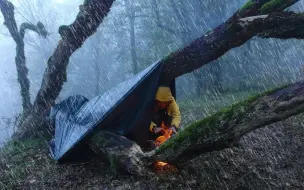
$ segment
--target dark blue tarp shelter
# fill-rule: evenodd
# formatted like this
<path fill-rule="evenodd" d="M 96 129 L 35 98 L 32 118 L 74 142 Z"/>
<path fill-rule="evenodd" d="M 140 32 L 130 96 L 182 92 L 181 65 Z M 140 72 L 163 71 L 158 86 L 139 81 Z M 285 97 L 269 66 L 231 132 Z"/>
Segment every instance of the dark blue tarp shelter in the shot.
<path fill-rule="evenodd" d="M 159 79 L 163 63 L 160 61 L 153 64 L 141 72 L 105 93 L 90 100 L 80 95 L 72 96 L 51 108 L 50 117 L 55 126 L 55 132 L 53 140 L 51 142 L 51 153 L 54 158 L 59 161 L 64 160 L 86 146 L 86 142 L 97 130 L 104 129 L 123 135 L 133 140 L 143 147 L 145 147 L 150 134 L 149 127 L 151 116 L 152 106 L 159 83 Z"/>

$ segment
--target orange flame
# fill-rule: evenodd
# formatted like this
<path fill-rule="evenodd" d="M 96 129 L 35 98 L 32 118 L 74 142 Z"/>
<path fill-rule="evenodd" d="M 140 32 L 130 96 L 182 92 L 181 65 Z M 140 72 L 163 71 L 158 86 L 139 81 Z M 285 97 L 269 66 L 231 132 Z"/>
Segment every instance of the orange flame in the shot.
<path fill-rule="evenodd" d="M 159 136 L 155 141 L 155 145 L 158 147 L 170 138 L 171 138 L 172 132 L 172 130 L 166 127 L 162 121 L 161 127 L 162 129 L 161 134 L 162 132 L 162 136 Z"/>
<path fill-rule="evenodd" d="M 164 166 L 168 165 L 168 163 L 159 161 L 158 162 L 157 160 L 156 165 L 160 167 L 164 167 Z"/>
<path fill-rule="evenodd" d="M 159 174 L 174 173 L 178 172 L 178 170 L 175 166 L 165 162 L 160 161 L 156 161 L 155 163 L 154 161 L 154 168 L 155 172 Z"/>

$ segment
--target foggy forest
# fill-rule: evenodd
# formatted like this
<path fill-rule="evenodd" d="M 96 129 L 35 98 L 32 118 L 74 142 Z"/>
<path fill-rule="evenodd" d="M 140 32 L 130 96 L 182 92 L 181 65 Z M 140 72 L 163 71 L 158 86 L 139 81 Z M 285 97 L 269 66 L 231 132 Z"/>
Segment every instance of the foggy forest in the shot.
<path fill-rule="evenodd" d="M 304 189 L 304 183 L 304 76 L 304 14 L 304 0 L 115 0 L 0 0 L 0 174 L 0 189 Z M 122 115 L 144 106 L 153 100 L 157 89 L 153 83 L 169 85 L 180 112 L 181 118 L 177 133 L 155 149 L 147 151 L 135 140 L 142 134 L 133 127 L 132 137 L 106 129 L 112 125 L 133 125 L 140 115 L 139 111 L 127 121 Z M 73 114 L 87 111 L 76 104 L 83 101 L 88 105 L 95 101 L 104 102 L 101 109 L 110 109 L 114 119 L 105 124 L 94 125 L 80 142 L 90 150 L 85 159 L 78 159 L 76 153 L 85 154 L 74 148 L 76 161 L 59 163 L 49 142 L 77 138 L 67 134 L 74 126 L 83 127 L 88 125 L 76 123 L 82 118 L 94 121 L 99 108 L 92 106 L 91 116 L 83 116 L 71 121 Z M 159 77 L 143 78 L 160 64 Z M 146 81 L 144 90 L 138 85 L 132 87 L 131 80 Z M 60 108 L 72 97 L 75 108 Z M 127 92 L 120 96 L 113 92 L 120 88 L 125 88 Z M 143 99 L 131 98 L 137 89 Z M 116 102 L 127 102 L 130 95 L 130 103 L 120 103 L 122 108 L 115 108 Z M 58 133 L 66 135 L 58 140 Z M 126 109 L 120 113 L 114 109 Z M 70 123 L 58 122 L 67 119 Z M 67 112 L 66 119 L 61 114 Z M 96 120 L 107 116 L 100 115 Z"/>

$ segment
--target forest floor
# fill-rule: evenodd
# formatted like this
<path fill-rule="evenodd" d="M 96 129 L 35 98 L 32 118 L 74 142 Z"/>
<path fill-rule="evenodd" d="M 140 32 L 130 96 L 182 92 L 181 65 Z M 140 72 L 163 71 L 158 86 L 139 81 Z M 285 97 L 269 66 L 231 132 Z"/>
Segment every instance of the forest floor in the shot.
<path fill-rule="evenodd" d="M 156 175 L 150 178 L 140 178 L 121 172 L 114 171 L 109 165 L 98 158 L 94 157 L 89 161 L 82 163 L 67 164 L 59 165 L 51 158 L 45 141 L 40 139 L 31 139 L 21 142 L 9 142 L 0 152 L 0 189 L 304 189 L 304 114 L 302 114 L 257 130 L 248 134 L 241 139 L 241 146 L 237 148 L 232 148 L 205 154 L 190 161 L 179 165 L 177 173 L 166 175 Z M 198 114 L 193 114 L 190 119 L 189 114 L 183 114 L 188 116 L 185 120 L 195 120 Z M 186 106 L 181 103 L 181 110 L 186 109 Z"/>

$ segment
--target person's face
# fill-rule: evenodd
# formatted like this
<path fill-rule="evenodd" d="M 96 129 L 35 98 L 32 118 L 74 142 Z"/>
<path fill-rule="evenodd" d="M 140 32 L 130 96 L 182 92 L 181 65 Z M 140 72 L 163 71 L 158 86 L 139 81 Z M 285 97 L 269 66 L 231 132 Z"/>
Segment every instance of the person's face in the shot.
<path fill-rule="evenodd" d="M 169 103 L 165 102 L 157 101 L 156 104 L 157 102 L 157 107 L 160 109 L 164 109 L 167 105 Z"/>

